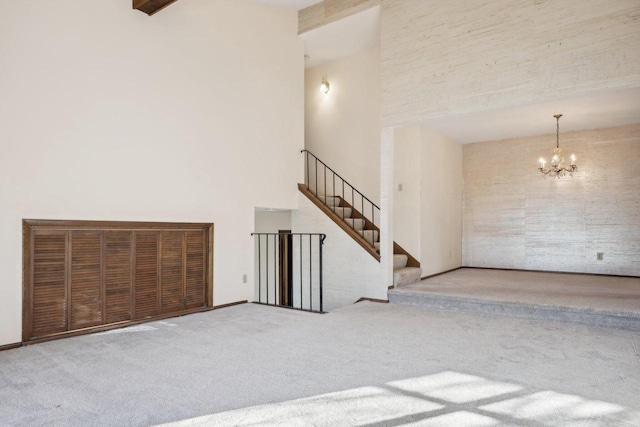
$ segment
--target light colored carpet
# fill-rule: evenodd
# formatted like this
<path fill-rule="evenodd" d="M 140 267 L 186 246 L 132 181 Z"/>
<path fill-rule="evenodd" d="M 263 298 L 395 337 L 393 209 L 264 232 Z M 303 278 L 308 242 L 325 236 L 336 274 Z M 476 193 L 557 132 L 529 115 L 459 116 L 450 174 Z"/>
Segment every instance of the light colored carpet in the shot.
<path fill-rule="evenodd" d="M 640 314 L 640 278 L 597 275 L 572 274 L 467 268 L 462 268 L 452 272 L 426 279 L 409 285 L 403 286 L 402 290 L 447 296 L 499 301 L 580 308 L 585 308 L 636 313 Z"/>
<path fill-rule="evenodd" d="M 173 423 L 184 425 L 408 425 L 511 425 L 534 426 L 583 425 L 595 426 L 640 425 L 640 380 L 640 337 L 638 333 L 581 326 L 430 311 L 419 308 L 363 302 L 325 315 L 313 314 L 250 304 L 142 325 L 127 329 L 33 345 L 0 353 L 0 423 L 4 426 L 70 425 L 75 426 L 143 426 Z"/>

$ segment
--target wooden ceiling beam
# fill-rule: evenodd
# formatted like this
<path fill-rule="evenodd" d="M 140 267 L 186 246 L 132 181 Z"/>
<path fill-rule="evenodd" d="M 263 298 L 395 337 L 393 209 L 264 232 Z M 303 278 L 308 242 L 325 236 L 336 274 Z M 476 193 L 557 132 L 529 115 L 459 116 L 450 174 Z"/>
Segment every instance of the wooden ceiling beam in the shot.
<path fill-rule="evenodd" d="M 133 0 L 133 9 L 139 10 L 149 15 L 150 16 L 158 12 L 178 0 Z"/>

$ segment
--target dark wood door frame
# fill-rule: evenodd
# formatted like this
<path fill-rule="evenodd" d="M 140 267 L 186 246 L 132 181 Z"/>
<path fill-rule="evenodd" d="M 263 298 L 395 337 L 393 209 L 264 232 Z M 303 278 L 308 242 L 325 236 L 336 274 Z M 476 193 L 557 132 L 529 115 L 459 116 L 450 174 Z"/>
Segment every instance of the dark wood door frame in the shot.
<path fill-rule="evenodd" d="M 293 241 L 291 235 L 286 233 L 291 233 L 291 230 L 279 230 L 280 235 L 278 239 L 279 273 L 279 305 L 291 307 L 293 302 L 292 297 L 293 284 L 292 277 L 292 245 Z"/>

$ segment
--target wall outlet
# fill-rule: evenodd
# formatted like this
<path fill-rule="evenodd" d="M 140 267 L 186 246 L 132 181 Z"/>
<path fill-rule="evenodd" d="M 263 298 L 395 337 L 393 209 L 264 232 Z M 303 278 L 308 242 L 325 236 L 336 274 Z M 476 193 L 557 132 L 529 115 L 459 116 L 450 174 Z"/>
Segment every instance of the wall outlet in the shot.
<path fill-rule="evenodd" d="M 242 279 L 242 283 L 247 283 L 247 274 L 243 274 Z"/>
<path fill-rule="evenodd" d="M 597 260 L 603 260 L 603 254 L 602 252 L 598 252 L 597 255 Z"/>

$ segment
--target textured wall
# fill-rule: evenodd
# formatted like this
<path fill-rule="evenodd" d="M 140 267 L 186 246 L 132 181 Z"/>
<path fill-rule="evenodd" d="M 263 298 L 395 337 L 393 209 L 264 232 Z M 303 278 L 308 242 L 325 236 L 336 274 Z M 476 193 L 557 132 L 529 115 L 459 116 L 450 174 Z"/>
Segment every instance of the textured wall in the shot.
<path fill-rule="evenodd" d="M 548 158 L 554 147 L 555 135 L 513 139 L 465 145 L 463 149 L 464 195 L 463 224 L 463 266 L 546 270 L 626 275 L 640 275 L 640 124 L 620 127 L 560 134 L 561 147 L 566 154 L 576 153 L 579 170 L 572 179 L 546 179 L 536 170 L 538 157 Z M 596 261 L 596 252 L 604 252 L 604 260 Z"/>
<path fill-rule="evenodd" d="M 640 86 L 640 2 L 636 0 L 574 0 L 568 1 L 512 0 L 487 1 L 451 0 L 445 2 L 426 0 L 382 0 L 381 31 L 382 125 L 389 126 L 411 124 L 437 117 L 523 104 L 574 95 L 597 89 Z"/>
<path fill-rule="evenodd" d="M 380 0 L 326 0 L 299 11 L 298 15 L 299 25 L 298 30 L 299 34 L 306 32 L 347 17 L 365 10 L 380 4 Z"/>

